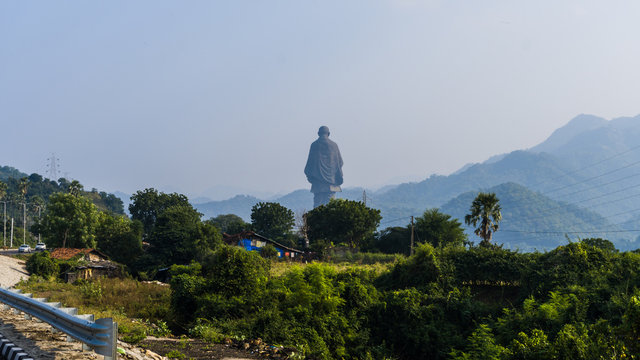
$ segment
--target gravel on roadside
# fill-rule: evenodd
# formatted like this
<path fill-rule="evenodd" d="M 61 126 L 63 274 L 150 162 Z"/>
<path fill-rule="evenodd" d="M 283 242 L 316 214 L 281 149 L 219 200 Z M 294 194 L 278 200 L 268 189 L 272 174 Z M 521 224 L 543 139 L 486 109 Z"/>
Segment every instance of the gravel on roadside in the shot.
<path fill-rule="evenodd" d="M 4 255 L 3 252 L 0 252 L 0 287 L 11 287 L 13 286 L 22 280 L 26 280 L 30 277 L 25 267 L 25 261 L 9 256 Z"/>

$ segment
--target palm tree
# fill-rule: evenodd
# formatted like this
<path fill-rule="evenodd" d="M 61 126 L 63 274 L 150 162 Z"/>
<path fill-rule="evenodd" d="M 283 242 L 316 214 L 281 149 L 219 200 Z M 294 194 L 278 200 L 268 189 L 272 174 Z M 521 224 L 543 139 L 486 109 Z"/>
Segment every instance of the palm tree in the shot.
<path fill-rule="evenodd" d="M 24 178 L 21 178 L 18 186 L 19 188 L 20 193 L 22 197 L 23 203 L 26 198 L 27 192 L 28 192 L 29 180 L 27 177 L 22 177 Z"/>
<path fill-rule="evenodd" d="M 3 199 L 5 196 L 7 192 L 8 187 L 7 184 L 1 181 L 0 182 L 0 199 Z"/>
<path fill-rule="evenodd" d="M 483 239 L 480 244 L 482 246 L 489 246 L 493 232 L 497 231 L 499 227 L 498 223 L 502 219 L 501 208 L 499 204 L 499 200 L 494 193 L 486 193 L 480 192 L 474 200 L 469 210 L 470 214 L 465 216 L 465 223 L 477 228 L 473 232 Z"/>
<path fill-rule="evenodd" d="M 83 187 L 78 180 L 73 180 L 69 185 L 68 192 L 69 190 L 69 193 L 76 197 L 77 197 L 81 194 L 84 189 Z"/>

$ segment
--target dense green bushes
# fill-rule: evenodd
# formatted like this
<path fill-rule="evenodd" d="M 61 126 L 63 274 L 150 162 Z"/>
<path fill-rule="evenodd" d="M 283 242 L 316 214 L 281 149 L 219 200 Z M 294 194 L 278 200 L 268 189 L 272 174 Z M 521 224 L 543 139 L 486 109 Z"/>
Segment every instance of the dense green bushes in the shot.
<path fill-rule="evenodd" d="M 29 257 L 29 258 L 26 262 L 26 269 L 30 274 L 40 276 L 44 278 L 50 278 L 54 276 L 58 276 L 60 270 L 58 263 L 51 258 L 49 252 L 45 251 L 44 252 L 36 253 Z"/>
<path fill-rule="evenodd" d="M 638 341 L 640 334 L 640 253 L 619 253 L 599 240 L 567 244 L 547 253 L 520 253 L 498 248 L 434 247 L 428 244 L 421 245 L 414 256 L 398 262 L 382 274 L 353 267 L 340 272 L 330 265 L 314 264 L 293 267 L 280 276 L 269 276 L 269 262 L 257 254 L 237 248 L 222 247 L 200 263 L 172 267 L 172 311 L 177 322 L 192 334 L 215 341 L 230 336 L 245 338 L 262 338 L 265 342 L 293 347 L 309 359 L 368 359 L 387 358 L 410 359 L 577 359 L 632 358 L 640 352 Z"/>

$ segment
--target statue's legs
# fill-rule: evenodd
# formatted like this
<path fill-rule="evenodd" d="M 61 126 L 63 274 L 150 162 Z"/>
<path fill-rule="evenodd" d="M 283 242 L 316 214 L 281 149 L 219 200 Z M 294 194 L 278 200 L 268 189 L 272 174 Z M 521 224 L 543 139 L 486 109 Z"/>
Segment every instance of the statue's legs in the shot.
<path fill-rule="evenodd" d="M 327 204 L 335 196 L 335 192 L 317 192 L 315 193 L 314 194 L 314 208 L 323 205 Z"/>

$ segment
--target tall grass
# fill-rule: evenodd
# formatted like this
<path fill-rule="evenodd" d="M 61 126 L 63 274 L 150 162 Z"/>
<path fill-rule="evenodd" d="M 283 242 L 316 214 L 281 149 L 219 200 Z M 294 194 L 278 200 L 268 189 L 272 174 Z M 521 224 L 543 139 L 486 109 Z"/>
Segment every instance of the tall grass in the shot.
<path fill-rule="evenodd" d="M 270 275 L 273 277 L 278 277 L 282 276 L 294 267 L 304 267 L 308 265 L 320 263 L 330 267 L 339 272 L 354 268 L 369 270 L 373 270 L 375 273 L 380 274 L 391 269 L 401 256 L 393 256 L 393 261 L 377 262 L 373 261 L 369 262 L 365 261 L 347 261 L 347 260 L 336 262 L 335 261 L 329 262 L 315 261 L 307 263 L 281 261 L 273 260 L 270 269 Z"/>
<path fill-rule="evenodd" d="M 46 298 L 50 301 L 60 302 L 66 307 L 78 307 L 79 313 L 94 314 L 96 318 L 112 317 L 119 325 L 120 334 L 125 341 L 136 342 L 144 338 L 147 334 L 160 335 L 166 335 L 167 331 L 165 322 L 169 315 L 170 307 L 170 290 L 169 286 L 152 283 L 144 283 L 131 279 L 113 279 L 103 278 L 87 281 L 79 281 L 74 284 L 43 280 L 36 276 L 32 276 L 29 281 L 24 281 L 16 287 L 26 292 L 33 293 L 34 297 Z"/>

